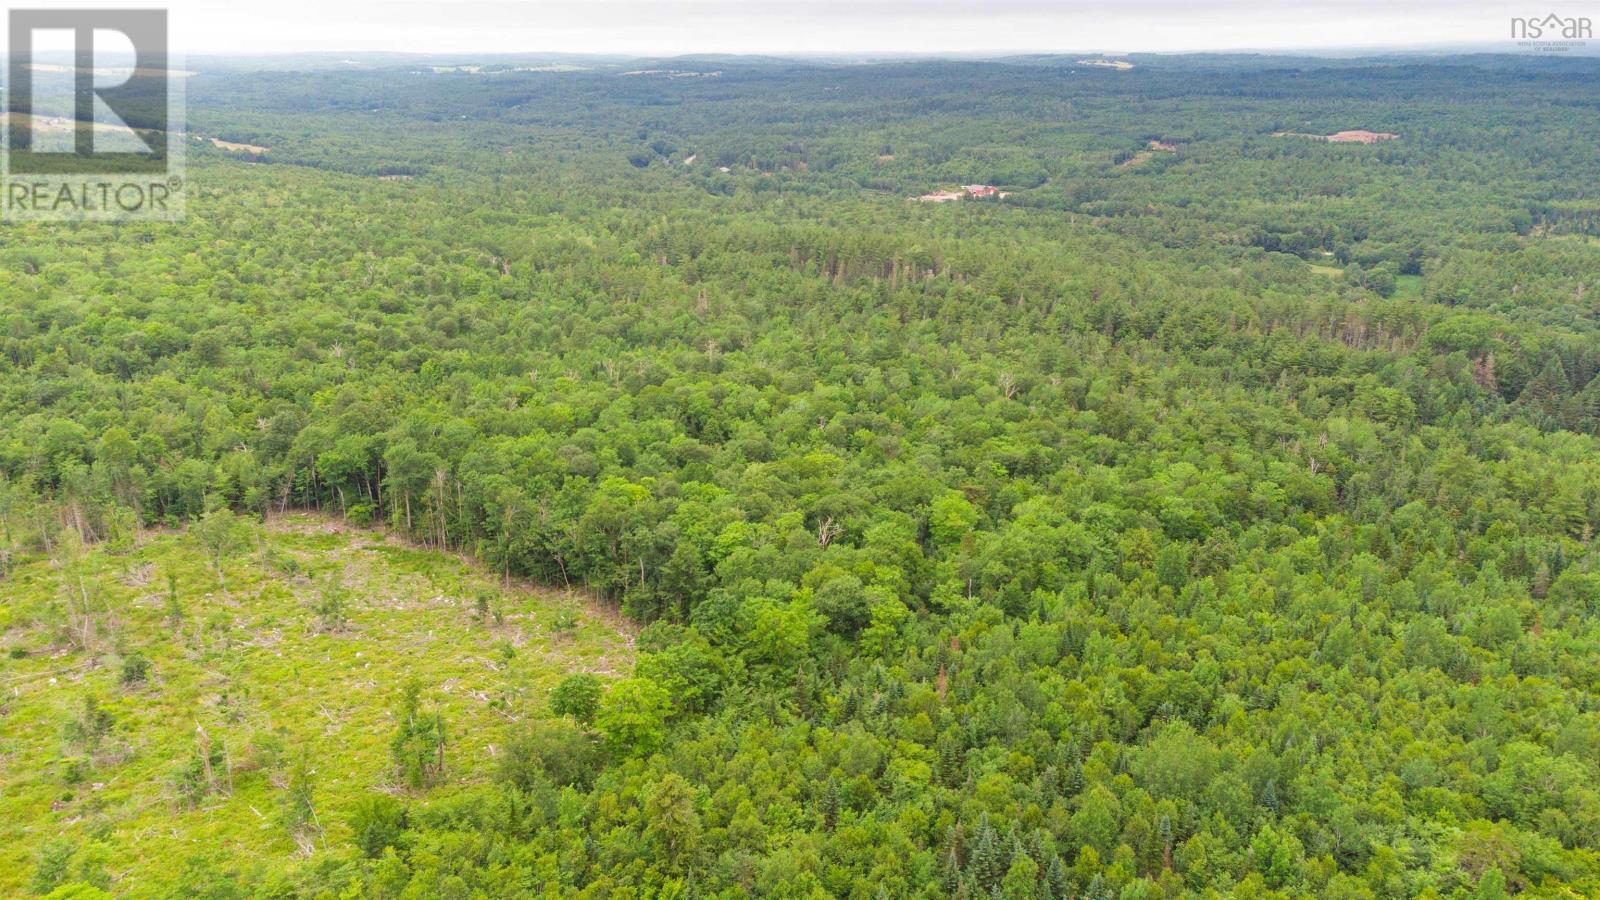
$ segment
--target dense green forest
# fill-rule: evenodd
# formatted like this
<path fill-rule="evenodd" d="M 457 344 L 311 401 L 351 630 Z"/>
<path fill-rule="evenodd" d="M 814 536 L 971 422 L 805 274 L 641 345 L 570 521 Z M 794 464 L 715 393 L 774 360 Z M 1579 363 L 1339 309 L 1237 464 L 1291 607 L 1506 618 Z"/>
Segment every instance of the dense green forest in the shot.
<path fill-rule="evenodd" d="M 1055 58 L 833 65 L 733 58 L 468 64 L 199 65 L 190 94 L 189 217 L 181 224 L 8 224 L 0 233 L 0 795 L 4 893 L 210 897 L 1504 897 L 1600 896 L 1600 61 L 1487 57 L 1348 59 L 1135 56 L 1124 71 Z M 292 726 L 261 730 L 229 705 L 261 645 L 238 632 L 300 627 L 410 666 L 338 705 L 371 704 L 380 762 L 342 768 L 311 702 Z M 478 637 L 406 644 L 301 546 L 301 562 L 267 535 L 298 514 L 473 558 L 489 573 L 428 587 L 461 611 L 423 625 Z M 141 778 L 178 837 L 152 869 L 151 810 L 109 802 L 90 786 Z M 494 649 L 508 609 L 570 636 L 561 653 Z M 632 644 L 615 672 L 568 661 L 609 615 Z M 566 606 L 510 607 L 520 579 L 567 592 Z M 1007 196 L 923 204 L 910 198 L 977 182 Z M 1305 139 L 1353 128 L 1399 135 L 1370 146 Z M 221 841 L 223 816 L 249 816 L 250 843 Z M 461 690 L 492 693 L 493 715 L 450 701 Z M 213 774 L 263 767 L 239 788 Z M 468 675 L 448 653 L 485 655 Z"/>

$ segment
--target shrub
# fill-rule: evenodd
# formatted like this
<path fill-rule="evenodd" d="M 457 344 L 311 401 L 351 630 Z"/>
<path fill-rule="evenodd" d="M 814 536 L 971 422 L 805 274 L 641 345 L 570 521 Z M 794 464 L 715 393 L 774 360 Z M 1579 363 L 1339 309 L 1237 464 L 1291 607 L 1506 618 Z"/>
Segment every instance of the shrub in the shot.
<path fill-rule="evenodd" d="M 574 725 L 560 720 L 530 723 L 511 736 L 500 759 L 498 776 L 500 780 L 526 792 L 544 782 L 563 787 L 571 785 L 586 789 L 594 777 L 600 762 L 599 750 L 592 738 Z"/>
<path fill-rule="evenodd" d="M 598 677 L 589 673 L 580 673 L 566 677 L 550 694 L 550 707 L 555 714 L 570 717 L 580 723 L 587 725 L 592 724 L 602 691 L 601 683 Z"/>
<path fill-rule="evenodd" d="M 371 794 L 358 801 L 351 815 L 350 822 L 352 841 L 368 859 L 378 859 L 386 848 L 397 844 L 408 825 L 408 812 L 404 804 L 392 797 L 384 794 Z"/>

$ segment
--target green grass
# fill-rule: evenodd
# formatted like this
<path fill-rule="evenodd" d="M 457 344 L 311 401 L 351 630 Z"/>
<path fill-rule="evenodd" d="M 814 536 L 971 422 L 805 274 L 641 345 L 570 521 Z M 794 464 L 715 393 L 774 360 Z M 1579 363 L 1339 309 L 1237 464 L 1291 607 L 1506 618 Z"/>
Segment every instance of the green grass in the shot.
<path fill-rule="evenodd" d="M 1338 277 L 1344 275 L 1344 270 L 1337 267 L 1312 264 L 1308 264 L 1310 270 L 1318 274 L 1333 277 Z"/>
<path fill-rule="evenodd" d="M 73 867 L 102 865 L 115 893 L 131 896 L 161 895 L 195 854 L 282 866 L 287 859 L 349 853 L 347 816 L 355 800 L 375 790 L 409 794 L 394 782 L 388 745 L 399 686 L 414 675 L 451 725 L 446 777 L 426 797 L 442 796 L 490 777 L 497 743 L 515 718 L 547 716 L 546 694 L 568 672 L 622 673 L 631 666 L 631 639 L 619 618 L 577 596 L 519 585 L 504 588 L 495 576 L 457 555 L 400 545 L 399 540 L 308 515 L 293 515 L 264 527 L 257 548 L 226 564 L 226 598 L 200 547 L 181 533 L 149 534 L 137 549 L 93 548 L 77 563 L 95 615 L 89 654 L 70 642 L 64 600 L 79 588 L 70 565 L 50 558 L 27 561 L 0 583 L 0 897 L 23 893 L 44 847 L 62 839 L 76 845 Z M 231 789 L 190 806 L 178 802 L 172 774 L 195 754 L 199 728 L 225 749 Z M 281 821 L 287 770 L 303 747 L 315 771 L 315 807 L 323 832 L 296 839 Z M 95 754 L 67 739 L 64 729 L 93 693 L 116 723 Z M 348 626 L 327 632 L 313 606 L 338 583 L 346 596 Z M 119 683 L 124 656 L 135 650 L 152 660 L 149 682 L 128 688 Z M 167 618 L 169 572 L 185 617 L 175 628 Z M 563 609 L 577 615 L 577 627 L 566 635 L 551 627 Z M 476 612 L 480 596 L 492 611 L 486 618 Z"/>
<path fill-rule="evenodd" d="M 1397 275 L 1395 281 L 1395 289 L 1391 297 L 1398 299 L 1414 299 L 1421 298 L 1423 293 L 1423 275 Z"/>

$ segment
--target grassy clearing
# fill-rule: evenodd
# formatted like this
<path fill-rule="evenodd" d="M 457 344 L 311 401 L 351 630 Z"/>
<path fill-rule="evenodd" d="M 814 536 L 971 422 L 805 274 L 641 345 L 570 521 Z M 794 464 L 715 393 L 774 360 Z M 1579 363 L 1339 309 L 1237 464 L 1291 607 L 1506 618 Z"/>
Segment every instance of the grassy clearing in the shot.
<path fill-rule="evenodd" d="M 1395 298 L 1410 299 L 1419 299 L 1423 296 L 1424 278 L 1420 275 L 1397 275 L 1395 281 L 1395 290 L 1391 296 Z"/>
<path fill-rule="evenodd" d="M 0 896 L 23 894 L 38 860 L 51 847 L 73 846 L 72 866 L 130 896 L 160 895 L 196 855 L 281 867 L 286 859 L 348 853 L 348 815 L 355 800 L 375 790 L 397 793 L 389 748 L 399 687 L 413 675 L 448 722 L 450 739 L 444 780 L 427 795 L 440 796 L 488 778 L 507 724 L 523 716 L 547 716 L 547 692 L 568 672 L 621 673 L 631 666 L 631 637 L 619 618 L 575 595 L 499 582 L 494 575 L 457 555 L 415 548 L 377 531 L 355 529 L 318 516 L 290 515 L 261 529 L 254 549 L 225 564 L 226 596 L 199 545 L 181 533 L 150 534 L 140 547 L 24 562 L 0 584 Z M 313 772 L 313 799 L 321 834 L 293 836 L 283 821 L 288 773 L 303 750 Z M 221 751 L 211 774 L 221 789 L 191 804 L 180 800 L 175 776 L 205 742 Z M 97 742 L 70 733 L 91 694 L 114 723 Z M 86 593 L 95 614 L 89 654 L 77 648 L 70 612 Z M 151 662 L 145 682 L 123 685 L 125 662 L 139 652 Z M 169 585 L 174 588 L 182 619 L 172 619 Z"/>
<path fill-rule="evenodd" d="M 1344 274 L 1344 270 L 1338 267 L 1313 264 L 1308 264 L 1310 270 L 1318 274 L 1333 277 L 1339 277 Z"/>

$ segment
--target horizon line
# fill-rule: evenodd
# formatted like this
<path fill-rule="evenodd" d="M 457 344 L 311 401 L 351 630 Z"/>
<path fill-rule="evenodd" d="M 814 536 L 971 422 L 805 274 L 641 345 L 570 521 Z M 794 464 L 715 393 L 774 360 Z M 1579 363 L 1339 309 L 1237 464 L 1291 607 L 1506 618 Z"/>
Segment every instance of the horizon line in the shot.
<path fill-rule="evenodd" d="M 1600 46 L 1578 52 L 1553 53 L 1519 46 L 1509 41 L 1411 42 L 1298 46 L 1225 46 L 1159 50 L 1086 48 L 1006 48 L 975 50 L 939 49 L 935 50 L 885 49 L 842 51 L 806 49 L 772 51 L 709 49 L 648 52 L 618 50 L 492 49 L 368 49 L 277 48 L 257 50 L 217 49 L 185 49 L 172 51 L 181 55 L 250 58 L 296 56 L 367 57 L 388 55 L 513 57 L 534 56 L 569 58 L 656 59 L 707 57 L 729 57 L 737 59 L 873 59 L 877 58 L 998 60 L 1017 57 L 1090 56 L 1113 58 L 1135 56 L 1173 57 L 1203 55 L 1320 56 L 1363 54 L 1371 55 L 1458 52 L 1505 56 L 1568 58 L 1600 58 Z"/>

